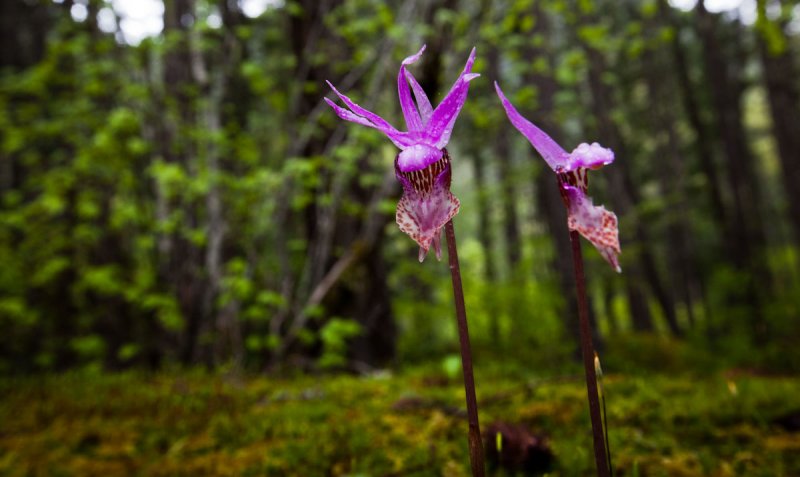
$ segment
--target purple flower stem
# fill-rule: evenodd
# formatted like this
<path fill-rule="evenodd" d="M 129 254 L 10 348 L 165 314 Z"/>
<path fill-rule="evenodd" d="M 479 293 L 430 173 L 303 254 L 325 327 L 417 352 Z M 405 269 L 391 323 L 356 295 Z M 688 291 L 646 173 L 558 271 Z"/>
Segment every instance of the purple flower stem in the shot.
<path fill-rule="evenodd" d="M 610 477 L 610 470 L 607 458 L 598 394 L 597 379 L 594 366 L 594 351 L 589 320 L 583 259 L 581 251 L 580 234 L 576 231 L 570 231 L 570 239 L 572 247 L 573 261 L 577 292 L 580 327 L 580 340 L 585 371 L 594 447 L 598 477 Z"/>
<path fill-rule="evenodd" d="M 458 258 L 454 228 L 452 219 L 445 224 L 445 232 L 448 250 L 449 265 L 451 273 L 454 295 L 460 345 L 469 427 L 469 451 L 473 477 L 484 477 L 485 471 L 483 448 L 479 424 L 475 386 L 474 382 L 472 360 L 462 283 Z"/>

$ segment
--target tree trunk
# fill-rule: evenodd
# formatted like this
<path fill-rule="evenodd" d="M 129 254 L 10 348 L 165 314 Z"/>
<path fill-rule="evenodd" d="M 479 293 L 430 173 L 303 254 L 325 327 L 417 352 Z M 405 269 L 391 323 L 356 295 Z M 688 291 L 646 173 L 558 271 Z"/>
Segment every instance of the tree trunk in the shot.
<path fill-rule="evenodd" d="M 581 42 L 589 61 L 588 83 L 592 99 L 591 106 L 598 133 L 604 144 L 615 152 L 616 161 L 613 166 L 603 169 L 608 175 L 611 185 L 610 190 L 614 210 L 621 218 L 633 210 L 637 196 L 627 163 L 626 150 L 621 134 L 611 116 L 613 108 L 611 88 L 603 82 L 605 63 L 601 53 Z M 640 251 L 639 260 L 627 260 L 625 267 L 625 284 L 634 331 L 652 331 L 654 327 L 643 284 L 647 283 L 655 295 L 664 312 L 671 330 L 675 333 L 679 333 L 673 304 L 661 283 L 652 255 L 649 250 L 650 242 L 642 224 L 638 220 L 634 227 L 635 242 L 621 233 L 621 243 L 624 250 L 634 243 Z"/>
<path fill-rule="evenodd" d="M 46 39 L 52 28 L 50 11 L 58 7 L 40 2 L 32 4 L 17 0 L 0 2 L 0 72 L 22 70 L 35 64 L 44 57 L 46 48 Z M 24 166 L 20 164 L 18 157 L 6 154 L 3 148 L 0 148 L 0 195 L 11 189 L 18 188 L 23 182 L 22 178 Z M 67 16 L 69 10 L 63 10 L 60 14 Z"/>
<path fill-rule="evenodd" d="M 0 70 L 8 68 L 16 70 L 20 70 L 33 65 L 43 58 L 46 50 L 46 40 L 51 28 L 51 10 L 58 7 L 46 4 L 52 2 L 28 2 L 20 0 L 8 0 L 0 2 Z M 68 15 L 68 10 L 63 8 L 63 14 Z"/>
<path fill-rule="evenodd" d="M 217 139 L 222 132 L 223 116 L 222 108 L 225 100 L 230 94 L 232 80 L 241 61 L 241 49 L 235 31 L 243 16 L 236 3 L 220 0 L 219 4 L 223 20 L 222 41 L 225 53 L 211 52 L 209 60 L 216 66 L 212 69 L 207 67 L 207 61 L 200 47 L 200 39 L 195 32 L 191 38 L 191 54 L 194 79 L 203 92 L 204 100 L 200 105 L 201 115 L 199 126 L 207 132 L 207 136 L 199 141 L 198 148 L 204 161 L 210 184 L 205 198 L 207 241 L 205 250 L 204 263 L 208 281 L 208 289 L 205 294 L 204 313 L 213 323 L 215 332 L 214 349 L 214 363 L 221 363 L 231 360 L 236 367 L 242 364 L 244 357 L 243 337 L 238 314 L 240 303 L 234 298 L 220 308 L 217 303 L 222 288 L 225 242 L 227 227 L 220 179 L 224 169 Z"/>
<path fill-rule="evenodd" d="M 765 297 L 765 290 L 770 290 L 771 277 L 765 264 L 766 240 L 762 211 L 758 173 L 745 134 L 741 104 L 743 88 L 735 68 L 740 62 L 739 58 L 726 60 L 722 47 L 718 39 L 719 19 L 717 15 L 712 15 L 705 9 L 704 2 L 700 0 L 695 9 L 698 30 L 703 46 L 706 77 L 709 81 L 717 128 L 727 162 L 728 181 L 733 202 L 733 219 L 734 229 L 730 238 L 733 252 L 732 261 L 741 271 L 749 271 L 750 276 L 737 299 L 751 309 L 752 334 L 757 343 L 766 340 L 766 322 L 760 315 Z M 732 33 L 729 43 L 737 43 L 739 31 Z"/>
<path fill-rule="evenodd" d="M 675 71 L 684 107 L 690 124 L 695 135 L 694 145 L 695 153 L 707 180 L 709 197 L 714 219 L 727 236 L 733 233 L 734 228 L 729 219 L 721 189 L 721 181 L 716 163 L 713 145 L 714 141 L 709 132 L 709 128 L 701 113 L 701 108 L 695 93 L 696 89 L 691 80 L 686 54 L 680 40 L 681 29 L 676 20 L 672 9 L 666 0 L 659 0 L 660 13 L 674 30 L 671 42 L 671 48 L 674 59 Z"/>
<path fill-rule="evenodd" d="M 193 167 L 191 160 L 193 147 L 183 130 L 195 123 L 195 97 L 192 91 L 195 81 L 192 69 L 193 58 L 189 41 L 190 23 L 194 18 L 194 0 L 166 0 L 164 14 L 164 35 L 176 34 L 177 41 L 166 53 L 164 59 L 164 84 L 167 110 L 164 114 L 164 119 L 161 148 L 163 156 L 167 162 L 179 165 L 191 176 Z M 211 353 L 208 348 L 198 348 L 198 337 L 210 330 L 204 311 L 207 287 L 200 271 L 203 263 L 203 251 L 179 234 L 166 234 L 159 238 L 162 256 L 160 262 L 160 280 L 174 286 L 179 308 L 186 323 L 181 346 L 181 359 L 186 365 L 201 361 L 211 365 Z M 181 227 L 197 227 L 196 206 L 183 197 L 177 205 L 185 210 L 186 217 Z M 160 220 L 165 220 L 173 206 L 159 191 L 157 209 Z"/>
<path fill-rule="evenodd" d="M 772 121 L 772 129 L 777 143 L 783 173 L 781 175 L 788 205 L 788 214 L 795 233 L 795 240 L 800 244 L 800 134 L 798 134 L 798 121 L 800 117 L 800 89 L 797 82 L 798 74 L 791 40 L 783 29 L 783 25 L 770 23 L 766 15 L 766 0 L 759 0 L 759 24 L 763 25 L 758 38 L 759 50 Z M 765 37 L 766 29 L 770 27 L 780 35 L 781 43 L 771 45 Z"/>
<path fill-rule="evenodd" d="M 516 277 L 520 262 L 522 249 L 518 219 L 516 185 L 516 176 L 513 163 L 508 145 L 508 127 L 501 127 L 495 132 L 492 144 L 492 155 L 498 167 L 498 173 L 500 184 L 500 197 L 503 213 L 503 233 L 506 243 L 506 257 L 511 277 Z M 488 54 L 488 68 L 487 75 L 502 83 L 500 67 L 500 58 L 501 54 L 497 46 L 492 46 Z"/>
<path fill-rule="evenodd" d="M 733 201 L 734 233 L 732 239 L 735 245 L 734 259 L 743 267 L 757 262 L 756 255 L 762 250 L 765 242 L 763 227 L 760 217 L 760 201 L 759 188 L 752 154 L 747 143 L 743 123 L 741 104 L 742 87 L 739 83 L 739 79 L 733 75 L 731 63 L 724 58 L 716 31 L 718 23 L 717 17 L 706 10 L 702 0 L 696 5 L 697 25 L 704 48 L 705 70 L 710 87 L 717 129 L 729 167 L 727 167 L 729 184 Z"/>
<path fill-rule="evenodd" d="M 471 156 L 473 165 L 473 172 L 477 197 L 478 217 L 478 237 L 484 253 L 484 276 L 486 284 L 492 287 L 497 281 L 497 271 L 493 255 L 494 251 L 494 242 L 492 234 L 490 195 L 487 189 L 485 163 L 489 158 L 479 153 L 480 145 L 473 144 Z M 484 300 L 491 311 L 489 330 L 490 338 L 493 343 L 499 343 L 500 337 L 500 314 L 497 310 L 496 301 L 492 290 L 488 290 Z"/>
<path fill-rule="evenodd" d="M 387 364 L 394 355 L 396 331 L 385 263 L 380 248 L 382 233 L 387 220 L 383 214 L 370 213 L 366 219 L 359 215 L 339 216 L 338 206 L 344 198 L 351 197 L 355 202 L 372 205 L 377 193 L 384 199 L 386 194 L 373 188 L 362 186 L 361 178 L 347 171 L 332 168 L 321 171 L 321 181 L 310 193 L 316 197 L 303 211 L 303 236 L 307 245 L 305 262 L 301 269 L 291 271 L 296 277 L 290 280 L 293 289 L 289 319 L 285 325 L 279 322 L 272 332 L 282 336 L 283 342 L 274 357 L 282 360 L 292 353 L 308 358 L 319 352 L 319 345 L 305 346 L 297 341 L 300 330 L 315 330 L 322 324 L 308 319 L 308 306 L 322 306 L 327 317 L 339 316 L 353 319 L 362 326 L 362 334 L 350 341 L 349 355 L 363 369 Z M 305 15 L 292 17 L 290 21 L 290 36 L 292 49 L 297 59 L 296 82 L 323 85 L 325 79 L 333 78 L 329 69 L 330 62 L 320 62 L 315 57 L 314 47 L 328 40 L 330 33 L 324 23 L 325 15 L 338 5 L 339 1 L 306 1 L 302 2 Z M 308 157 L 330 154 L 334 146 L 344 139 L 344 127 L 330 134 L 314 136 L 302 144 L 293 155 Z M 293 111 L 300 125 L 320 102 L 319 91 L 301 90 Z M 364 157 L 356 171 L 369 171 L 371 166 Z M 374 72 L 376 79 L 383 79 L 382 69 Z M 332 203 L 327 205 L 321 200 L 326 196 L 332 197 Z M 350 280 L 354 275 L 362 279 Z"/>
<path fill-rule="evenodd" d="M 671 65 L 667 62 L 655 51 L 648 51 L 645 56 L 643 66 L 652 104 L 652 122 L 653 136 L 658 142 L 657 149 L 658 157 L 655 162 L 658 166 L 658 173 L 667 203 L 665 216 L 667 221 L 667 269 L 671 276 L 672 288 L 678 291 L 685 306 L 689 323 L 694 324 L 693 301 L 693 290 L 698 290 L 702 287 L 696 284 L 697 267 L 689 245 L 690 228 L 684 211 L 689 210 L 689 204 L 686 199 L 687 191 L 685 187 L 686 168 L 679 149 L 679 140 L 675 127 L 676 118 L 670 105 L 676 90 L 670 75 Z M 653 25 L 653 31 L 658 31 L 657 25 Z"/>
<path fill-rule="evenodd" d="M 364 288 L 356 290 L 357 294 L 354 307 L 345 305 L 344 311 L 352 307 L 354 313 L 361 328 L 361 332 L 350 344 L 351 356 L 357 367 L 364 364 L 368 368 L 388 365 L 395 357 L 397 334 L 397 329 L 391 305 L 392 301 L 392 293 L 388 285 L 388 268 L 382 256 L 382 243 L 383 239 L 382 232 L 364 258 L 362 267 L 356 272 L 364 275 Z"/>

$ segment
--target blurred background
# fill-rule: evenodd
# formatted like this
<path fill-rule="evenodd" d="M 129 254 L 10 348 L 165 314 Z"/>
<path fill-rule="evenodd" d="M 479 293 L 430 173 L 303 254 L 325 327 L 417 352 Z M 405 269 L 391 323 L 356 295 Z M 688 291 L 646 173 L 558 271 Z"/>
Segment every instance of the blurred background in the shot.
<path fill-rule="evenodd" d="M 0 3 L 0 390 L 0 471 L 16 468 L 20 475 L 46 475 L 51 466 L 71 466 L 60 475 L 123 475 L 144 472 L 153 475 L 244 475 L 253 458 L 255 475 L 379 475 L 407 475 L 413 467 L 437 476 L 466 473 L 466 435 L 451 285 L 446 261 L 417 261 L 417 246 L 393 223 L 400 187 L 393 174 L 394 147 L 379 132 L 339 120 L 324 102 L 328 79 L 352 99 L 403 129 L 395 79 L 402 59 L 428 44 L 421 61 L 410 67 L 436 105 L 476 46 L 478 74 L 452 136 L 453 192 L 463 202 L 456 223 L 483 419 L 519 419 L 549 434 L 563 475 L 591 474 L 587 419 L 577 351 L 577 312 L 565 213 L 552 172 L 506 118 L 491 83 L 496 79 L 519 110 L 571 151 L 578 143 L 597 141 L 616 152 L 616 163 L 591 174 L 590 196 L 619 215 L 623 274 L 615 274 L 590 244 L 584 242 L 592 320 L 611 395 L 609 421 L 615 461 L 625 475 L 798 475 L 800 447 L 796 432 L 800 413 L 780 414 L 800 407 L 800 325 L 800 2 L 793 0 L 166 0 L 5 0 Z M 255 380 L 230 382 L 231 370 Z M 25 434 L 47 428 L 48 439 Z"/>
<path fill-rule="evenodd" d="M 601 350 L 689 352 L 693 364 L 800 370 L 798 245 L 800 238 L 800 78 L 800 3 L 792 1 L 515 1 L 421 0 L 417 1 L 141 0 L 15 0 L 3 2 L 0 56 L 0 163 L 2 167 L 0 223 L 0 371 L 14 374 L 81 367 L 113 370 L 169 364 L 230 365 L 252 370 L 336 368 L 363 371 L 443 357 L 457 350 L 447 266 L 431 258 L 419 265 L 415 245 L 394 226 L 394 209 L 400 191 L 391 166 L 397 152 L 380 133 L 338 120 L 324 102 L 326 78 L 363 105 L 401 126 L 395 80 L 400 61 L 427 42 L 428 50 L 413 71 L 436 104 L 455 79 L 473 45 L 477 47 L 476 79 L 452 137 L 453 191 L 464 202 L 456 223 L 461 244 L 467 303 L 475 346 L 492 356 L 536 361 L 548 367 L 571 362 L 577 351 L 576 309 L 564 211 L 552 176 L 527 142 L 510 127 L 491 85 L 497 79 L 523 113 L 552 134 L 568 151 L 583 141 L 597 141 L 617 152 L 615 165 L 591 174 L 593 197 L 619 215 L 623 274 L 617 275 L 586 245 L 592 313 Z"/>

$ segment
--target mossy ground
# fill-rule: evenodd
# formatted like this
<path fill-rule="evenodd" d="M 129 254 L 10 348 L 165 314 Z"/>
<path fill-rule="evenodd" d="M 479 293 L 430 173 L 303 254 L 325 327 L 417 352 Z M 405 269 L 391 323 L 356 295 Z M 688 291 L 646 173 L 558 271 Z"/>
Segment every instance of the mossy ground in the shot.
<path fill-rule="evenodd" d="M 107 375 L 73 374 L 40 378 L 6 379 L 0 383 L 0 475 L 9 476 L 219 475 L 318 476 L 342 475 L 361 476 L 467 476 L 466 422 L 462 416 L 463 390 L 459 380 L 434 371 L 418 369 L 398 374 L 361 377 L 337 375 L 279 378 L 186 372 Z M 611 446 L 616 475 L 676 476 L 691 475 L 734 476 L 800 476 L 800 436 L 769 423 L 776 417 L 800 408 L 800 378 L 723 373 L 708 376 L 611 375 L 605 378 Z M 543 379 L 520 376 L 499 378 L 497 373 L 479 370 L 477 378 L 482 424 L 497 420 L 522 423 L 549 436 L 558 463 L 551 475 L 592 475 L 591 437 L 582 375 Z"/>

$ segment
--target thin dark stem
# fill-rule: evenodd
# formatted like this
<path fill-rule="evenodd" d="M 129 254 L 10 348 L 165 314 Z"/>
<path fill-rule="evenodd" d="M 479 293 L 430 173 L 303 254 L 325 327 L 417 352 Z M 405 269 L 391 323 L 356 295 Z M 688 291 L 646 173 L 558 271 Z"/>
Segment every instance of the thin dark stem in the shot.
<path fill-rule="evenodd" d="M 469 427 L 468 435 L 470 459 L 473 477 L 483 477 L 485 472 L 483 448 L 479 424 L 475 387 L 473 375 L 471 351 L 468 330 L 461 276 L 456 245 L 455 233 L 452 221 L 448 221 L 444 228 L 447 242 L 449 262 L 453 287 L 460 345 Z"/>
<path fill-rule="evenodd" d="M 570 231 L 570 238 L 572 247 L 574 268 L 576 283 L 580 325 L 580 339 L 585 372 L 593 436 L 594 450 L 598 477 L 610 477 L 603 430 L 594 364 L 594 351 L 588 314 L 588 309 L 583 262 L 581 250 L 580 237 L 577 231 Z"/>

